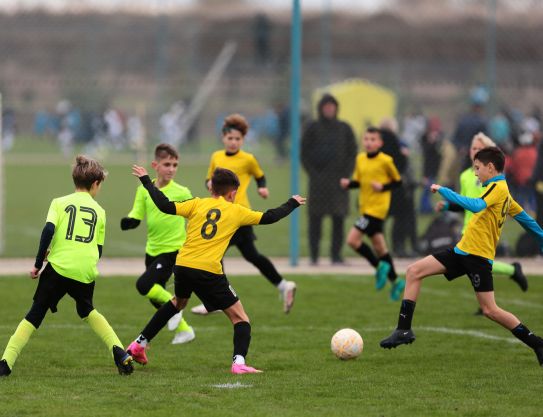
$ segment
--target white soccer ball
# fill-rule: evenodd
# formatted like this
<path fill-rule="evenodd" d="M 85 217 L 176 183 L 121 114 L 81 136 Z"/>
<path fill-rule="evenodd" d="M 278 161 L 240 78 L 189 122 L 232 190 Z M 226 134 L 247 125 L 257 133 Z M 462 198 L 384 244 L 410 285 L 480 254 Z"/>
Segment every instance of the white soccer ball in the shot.
<path fill-rule="evenodd" d="M 331 340 L 331 349 L 337 358 L 344 360 L 353 359 L 357 357 L 362 353 L 363 347 L 363 340 L 360 334 L 356 331 L 350 328 L 346 328 L 338 331 L 334 334 Z"/>

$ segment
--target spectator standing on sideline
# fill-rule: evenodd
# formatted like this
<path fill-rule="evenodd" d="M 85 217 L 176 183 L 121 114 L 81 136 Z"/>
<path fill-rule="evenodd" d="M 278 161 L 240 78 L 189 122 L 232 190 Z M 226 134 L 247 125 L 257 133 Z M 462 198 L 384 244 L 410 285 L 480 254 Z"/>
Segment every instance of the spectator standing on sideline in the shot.
<path fill-rule="evenodd" d="M 414 182 L 408 159 L 409 149 L 402 144 L 397 134 L 397 121 L 393 118 L 386 118 L 381 121 L 380 126 L 381 134 L 384 144 L 380 151 L 391 156 L 403 180 L 401 186 L 392 190 L 392 197 L 389 215 L 394 217 L 394 221 L 392 231 L 392 243 L 394 254 L 399 257 L 407 257 L 414 256 L 418 252 L 417 233 L 417 220 L 414 201 Z M 407 240 L 411 242 L 412 249 L 412 253 L 407 252 L 405 245 Z"/>
<path fill-rule="evenodd" d="M 461 116 L 458 121 L 452 138 L 452 142 L 455 147 L 457 154 L 456 160 L 458 171 L 463 170 L 471 165 L 471 161 L 469 157 L 469 151 L 471 143 L 473 137 L 480 132 L 487 134 L 487 121 L 483 113 L 485 104 L 488 102 L 488 93 L 484 87 L 475 87 L 470 93 L 470 101 L 471 107 L 469 111 Z"/>
<path fill-rule="evenodd" d="M 419 209 L 421 213 L 428 214 L 433 212 L 433 208 L 431 198 L 430 185 L 436 181 L 437 176 L 441 160 L 441 146 L 444 134 L 442 128 L 441 120 L 437 117 L 430 117 L 427 123 L 426 129 L 421 139 L 421 145 L 423 157 L 423 177 L 422 181 L 424 188 L 421 194 L 420 205 Z"/>
<path fill-rule="evenodd" d="M 349 196 L 348 191 L 340 187 L 340 179 L 351 175 L 354 168 L 357 151 L 357 146 L 354 134 L 349 124 L 339 120 L 337 116 L 339 107 L 336 99 L 331 94 L 325 94 L 317 105 L 318 119 L 309 123 L 303 134 L 301 145 L 301 156 L 302 164 L 308 175 L 309 181 L 308 194 L 309 243 L 311 263 L 315 265 L 318 263 L 322 221 L 325 216 L 331 216 L 332 222 L 331 261 L 336 264 L 342 264 L 341 250 L 344 240 L 344 220 L 348 213 L 349 207 Z"/>

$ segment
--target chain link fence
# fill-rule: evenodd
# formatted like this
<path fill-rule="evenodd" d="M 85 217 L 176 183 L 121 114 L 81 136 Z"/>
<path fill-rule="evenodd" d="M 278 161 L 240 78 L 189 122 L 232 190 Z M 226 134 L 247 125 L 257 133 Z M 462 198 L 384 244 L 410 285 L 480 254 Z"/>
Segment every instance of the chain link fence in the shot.
<path fill-rule="evenodd" d="M 246 115 L 253 126 L 245 144 L 275 176 L 288 171 L 288 125 L 290 34 L 290 9 L 251 8 L 251 2 L 203 2 L 183 11 L 171 6 L 131 13 L 127 3 L 115 10 L 85 9 L 83 0 L 75 12 L 18 9 L 0 13 L 0 89 L 3 99 L 3 143 L 7 165 L 29 151 L 28 146 L 45 143 L 67 157 L 80 149 L 116 160 L 116 155 L 136 155 L 142 160 L 159 141 L 175 142 L 193 163 L 207 164 L 211 151 L 221 147 L 219 128 L 225 115 L 236 111 Z M 541 30 L 543 7 L 538 1 L 416 1 L 382 1 L 382 8 L 352 13 L 328 0 L 303 14 L 302 114 L 304 127 L 315 115 L 316 91 L 326 91 L 326 86 L 350 79 L 361 79 L 392 92 L 395 104 L 386 126 L 394 132 L 407 159 L 404 186 L 408 198 L 392 209 L 394 221 L 387 225 L 387 235 L 393 254 L 407 256 L 422 252 L 423 235 L 436 216 L 432 211 L 433 201 L 423 191 L 432 179 L 455 187 L 460 170 L 465 164 L 465 142 L 455 136 L 460 118 L 477 104 L 486 131 L 509 155 L 510 180 L 515 196 L 543 222 L 538 210 L 536 161 L 541 119 L 540 104 L 543 97 Z M 506 230 L 504 253 L 513 253 L 519 232 L 514 225 Z M 346 228 L 356 219 L 356 199 L 353 193 Z M 381 122 L 370 116 L 359 121 L 361 127 Z M 287 255 L 288 247 L 278 243 L 274 254 Z M 322 255 L 330 241 L 326 230 L 322 237 Z M 230 57 L 221 56 L 226 45 L 235 45 Z M 347 248 L 341 249 L 346 257 L 352 252 Z M 360 130 L 355 129 L 359 145 Z M 309 254 L 305 245 L 301 254 Z M 437 133 L 436 140 L 427 138 Z"/>

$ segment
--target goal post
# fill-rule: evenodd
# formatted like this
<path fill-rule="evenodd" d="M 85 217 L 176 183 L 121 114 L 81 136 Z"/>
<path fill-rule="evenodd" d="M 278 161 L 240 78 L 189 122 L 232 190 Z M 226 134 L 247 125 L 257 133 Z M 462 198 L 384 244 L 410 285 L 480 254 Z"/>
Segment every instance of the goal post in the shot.
<path fill-rule="evenodd" d="M 2 95 L 0 91 L 0 255 L 4 254 L 5 248 L 5 216 L 4 203 L 5 199 L 4 178 L 4 154 L 3 131 L 2 123 L 3 121 L 3 114 Z"/>

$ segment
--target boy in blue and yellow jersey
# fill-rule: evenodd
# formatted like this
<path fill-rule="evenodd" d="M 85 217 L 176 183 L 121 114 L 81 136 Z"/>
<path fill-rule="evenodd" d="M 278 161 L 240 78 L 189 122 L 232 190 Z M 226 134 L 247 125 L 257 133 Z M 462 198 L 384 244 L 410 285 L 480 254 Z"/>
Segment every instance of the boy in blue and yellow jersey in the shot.
<path fill-rule="evenodd" d="M 145 188 L 140 185 L 137 189 L 133 207 L 128 216 L 121 220 L 121 230 L 137 228 L 142 220 L 147 216 L 147 238 L 145 263 L 146 269 L 136 282 L 136 287 L 139 293 L 147 298 L 157 309 L 174 296 L 164 288 L 172 273 L 178 251 L 183 245 L 186 239 L 185 218 L 177 216 L 173 217 L 163 213 L 156 207 Z M 170 144 L 160 144 L 156 146 L 152 166 L 156 173 L 156 179 L 152 182 L 172 201 L 183 201 L 193 198 L 190 190 L 174 181 L 178 166 L 179 154 Z M 188 342 L 195 338 L 194 329 L 186 323 L 180 311 L 168 324 L 169 330 L 175 330 L 175 335 L 171 344 L 180 344 Z"/>
<path fill-rule="evenodd" d="M 222 129 L 222 138 L 225 148 L 212 154 L 206 178 L 206 184 L 209 190 L 211 176 L 217 167 L 228 169 L 234 172 L 239 179 L 240 185 L 236 195 L 235 202 L 247 208 L 251 208 L 247 194 L 247 190 L 252 178 L 256 180 L 259 196 L 265 199 L 270 195 L 266 184 L 266 178 L 256 158 L 251 154 L 241 150 L 245 136 L 249 128 L 248 123 L 244 117 L 238 114 L 232 114 L 225 118 Z M 269 282 L 277 288 L 283 301 L 283 311 L 288 314 L 294 304 L 296 285 L 293 281 L 287 281 L 280 275 L 273 264 L 269 259 L 258 252 L 254 242 L 256 238 L 251 225 L 239 227 L 230 242 L 230 246 L 235 245 L 245 259 L 251 263 L 267 278 Z M 206 310 L 202 304 L 191 309 L 194 314 L 208 314 Z"/>
<path fill-rule="evenodd" d="M 0 376 L 9 376 L 15 362 L 33 333 L 41 324 L 48 310 L 56 312 L 58 303 L 67 293 L 75 300 L 77 313 L 105 343 L 111 353 L 120 374 L 130 374 L 133 370 L 131 357 L 123 350 L 121 342 L 105 318 L 93 306 L 93 297 L 95 282 L 98 273 L 96 265 L 101 255 L 105 237 L 106 211 L 94 200 L 107 174 L 98 162 L 80 155 L 76 159 L 72 174 L 76 190 L 71 194 L 53 199 L 48 212 L 45 226 L 43 230 L 35 263 L 30 272 L 31 279 L 39 279 L 32 306 L 11 337 L 0 361 Z M 40 274 L 50 244 L 48 263 Z"/>
<path fill-rule="evenodd" d="M 398 278 L 384 238 L 383 226 L 389 210 L 391 198 L 390 190 L 401 185 L 401 177 L 391 157 L 379 151 L 384 144 L 379 129 L 370 126 L 365 133 L 363 139 L 363 146 L 365 150 L 358 155 L 352 179 L 342 178 L 339 185 L 344 188 L 360 188 L 359 197 L 359 203 L 360 217 L 351 229 L 347 238 L 347 244 L 364 257 L 376 268 L 376 289 L 381 290 L 386 284 L 388 278 L 392 284 L 390 296 L 393 301 L 397 301 L 401 295 L 406 281 Z M 363 242 L 363 236 L 367 234 L 377 255 L 377 257 L 369 246 Z"/>
<path fill-rule="evenodd" d="M 527 230 L 534 234 L 543 249 L 543 230 L 522 208 L 510 195 L 503 171 L 505 160 L 503 152 L 498 147 L 490 147 L 481 150 L 475 155 L 473 164 L 475 173 L 485 188 L 484 192 L 477 198 L 470 198 L 462 196 L 445 187 L 434 184 L 430 187 L 432 192 L 439 192 L 448 202 L 457 204 L 474 213 L 461 239 L 455 247 L 426 257 L 409 266 L 407 270 L 407 282 L 399 316 L 397 329 L 387 338 L 381 341 L 381 347 L 390 349 L 399 345 L 412 343 L 415 339 L 411 324 L 417 298 L 424 278 L 432 275 L 443 274 L 449 281 L 464 275 L 469 277 L 484 315 L 512 332 L 514 336 L 533 349 L 541 366 L 543 366 L 543 339 L 535 335 L 511 313 L 497 306 L 494 295 L 492 268 L 496 247 L 508 213 Z"/>
<path fill-rule="evenodd" d="M 144 168 L 134 165 L 133 174 L 138 177 L 159 209 L 165 213 L 188 218 L 187 238 L 177 257 L 174 269 L 175 289 L 175 297 L 158 309 L 136 340 L 129 345 L 128 350 L 137 362 L 145 364 L 147 359 L 145 350 L 148 344 L 166 324 L 170 318 L 184 308 L 193 292 L 199 297 L 208 311 L 222 310 L 234 325 L 234 351 L 231 372 L 235 374 L 256 373 L 260 371 L 245 364 L 251 337 L 251 328 L 247 314 L 223 272 L 221 261 L 232 237 L 239 228 L 246 225 L 269 224 L 276 222 L 285 217 L 300 205 L 305 203 L 305 198 L 295 195 L 280 207 L 269 210 L 264 213 L 251 210 L 239 204 L 234 203 L 239 183 L 237 176 L 230 170 L 219 168 L 215 170 L 211 179 L 211 198 L 196 198 L 182 202 L 170 202 L 161 191 L 154 187 Z"/>
<path fill-rule="evenodd" d="M 522 291 L 527 291 L 528 287 L 528 281 L 522 270 L 521 264 L 517 262 L 510 263 L 494 260 L 492 267 L 493 275 L 502 275 L 509 276 L 512 280 L 518 284 Z M 460 178 L 460 195 L 473 198 L 479 197 L 483 193 L 484 188 L 475 174 L 473 167 L 471 166 L 461 173 Z M 488 147 L 496 146 L 492 139 L 481 132 L 474 136 L 469 151 L 472 163 L 476 153 L 481 150 Z M 444 211 L 446 210 L 464 213 L 464 223 L 462 233 L 466 230 L 469 223 L 474 213 L 464 210 L 462 206 L 442 200 L 436 204 L 436 211 Z M 482 315 L 482 310 L 478 309 L 476 315 Z"/>

